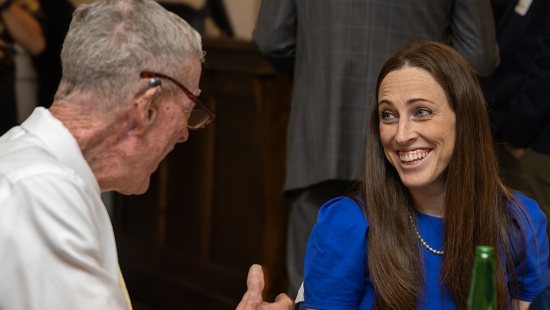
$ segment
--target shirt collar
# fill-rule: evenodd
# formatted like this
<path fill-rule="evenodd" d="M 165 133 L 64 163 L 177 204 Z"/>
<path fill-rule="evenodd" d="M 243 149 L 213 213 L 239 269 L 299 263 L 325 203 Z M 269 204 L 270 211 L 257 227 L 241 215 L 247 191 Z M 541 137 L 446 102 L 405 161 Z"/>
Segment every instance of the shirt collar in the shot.
<path fill-rule="evenodd" d="M 49 152 L 61 162 L 76 171 L 76 172 L 99 196 L 101 193 L 99 185 L 90 167 L 86 161 L 76 140 L 67 128 L 57 119 L 52 115 L 50 111 L 42 107 L 36 107 L 33 112 L 21 125 L 25 130 L 39 138 L 44 144 Z"/>

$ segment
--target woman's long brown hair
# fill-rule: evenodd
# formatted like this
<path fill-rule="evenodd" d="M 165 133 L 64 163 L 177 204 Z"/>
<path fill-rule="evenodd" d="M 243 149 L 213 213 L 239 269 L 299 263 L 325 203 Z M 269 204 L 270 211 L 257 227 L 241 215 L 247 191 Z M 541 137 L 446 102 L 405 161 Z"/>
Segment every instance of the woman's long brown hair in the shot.
<path fill-rule="evenodd" d="M 511 286 L 519 289 L 512 256 L 511 245 L 522 247 L 523 226 L 516 229 L 511 219 L 507 203 L 515 200 L 510 192 L 501 181 L 484 98 L 475 74 L 465 59 L 450 47 L 440 43 L 429 42 L 421 44 L 410 44 L 389 59 L 382 68 L 377 81 L 376 98 L 382 81 L 388 73 L 409 66 L 423 69 L 430 73 L 443 88 L 456 117 L 456 137 L 452 160 L 446 171 L 446 192 L 444 210 L 444 253 L 439 279 L 450 291 L 454 299 L 457 309 L 465 309 L 467 301 L 476 245 L 493 246 L 496 250 L 497 301 L 500 309 L 508 309 L 508 288 L 505 278 L 506 273 L 510 278 Z M 380 141 L 378 104 L 374 103 L 371 115 L 364 176 L 359 189 L 364 200 L 363 210 L 370 224 L 367 234 L 368 242 L 368 262 L 367 270 L 375 289 L 374 309 L 416 309 L 423 292 L 424 274 L 420 246 L 409 220 L 407 210 L 413 211 L 414 206 L 408 190 L 402 183 L 395 169 L 386 158 Z M 506 261 L 507 270 L 502 266 L 501 261 Z"/>

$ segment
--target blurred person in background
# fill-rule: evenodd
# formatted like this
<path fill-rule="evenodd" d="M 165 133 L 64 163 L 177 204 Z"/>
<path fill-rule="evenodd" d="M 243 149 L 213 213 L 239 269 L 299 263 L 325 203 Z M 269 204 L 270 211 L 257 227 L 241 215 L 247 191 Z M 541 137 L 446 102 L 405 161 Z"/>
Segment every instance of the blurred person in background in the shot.
<path fill-rule="evenodd" d="M 538 202 L 546 217 L 550 217 L 550 0 L 512 0 L 508 5 L 497 27 L 497 40 L 499 44 L 501 63 L 490 78 L 482 81 L 488 102 L 495 138 L 499 143 L 499 159 L 505 183 L 511 188 L 521 191 Z M 541 310 L 550 308 L 550 286 L 549 286 L 533 304 L 531 310 Z"/>
<path fill-rule="evenodd" d="M 292 200 L 288 231 L 287 260 L 290 283 L 289 293 L 295 295 L 303 279 L 303 266 L 307 241 L 321 205 L 331 198 L 349 193 L 350 183 L 359 179 L 362 171 L 369 115 L 378 72 L 387 58 L 407 43 L 431 40 L 448 43 L 467 59 L 478 76 L 489 76 L 498 64 L 498 52 L 490 0 L 376 0 L 372 1 L 310 0 L 262 0 L 257 25 L 252 36 L 263 54 L 279 71 L 294 76 L 294 82 L 287 143 L 287 163 L 285 192 Z"/>
<path fill-rule="evenodd" d="M 510 0 L 491 0 L 491 4 L 494 16 L 495 24 L 498 25 L 499 21 L 507 7 Z"/>
<path fill-rule="evenodd" d="M 496 138 L 500 146 L 500 162 L 503 169 L 505 182 L 509 187 L 522 191 L 538 201 L 546 215 L 550 216 L 550 15 L 550 0 L 519 1 L 511 1 L 497 29 L 497 37 L 500 48 L 501 63 L 490 78 L 482 80 L 488 103 Z"/>
<path fill-rule="evenodd" d="M 42 53 L 46 46 L 46 41 L 44 37 L 41 22 L 43 21 L 38 0 L 0 0 L 0 135 L 4 133 L 18 123 L 17 118 L 17 107 L 15 91 L 15 69 L 14 58 L 15 50 L 13 46 L 17 43 L 19 45 L 32 56 Z"/>
<path fill-rule="evenodd" d="M 47 43 L 45 49 L 38 55 L 32 57 L 33 65 L 36 71 L 38 84 L 37 95 L 37 105 L 49 108 L 54 100 L 54 96 L 62 76 L 61 63 L 60 55 L 64 39 L 68 31 L 74 9 L 74 6 L 67 0 L 41 0 L 40 4 L 43 17 L 44 25 L 43 33 Z"/>
<path fill-rule="evenodd" d="M 221 35 L 232 37 L 234 36 L 233 30 L 228 18 L 225 6 L 222 0 L 156 0 L 160 4 L 169 11 L 170 11 L 181 17 L 185 20 L 203 36 L 206 34 L 206 19 L 210 17 L 219 30 Z"/>

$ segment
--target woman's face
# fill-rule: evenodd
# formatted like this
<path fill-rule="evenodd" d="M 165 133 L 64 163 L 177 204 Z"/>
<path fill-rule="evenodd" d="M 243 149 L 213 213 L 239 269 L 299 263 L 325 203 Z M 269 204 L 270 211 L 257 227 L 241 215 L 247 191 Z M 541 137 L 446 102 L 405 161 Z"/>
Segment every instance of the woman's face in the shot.
<path fill-rule="evenodd" d="M 390 72 L 383 80 L 380 86 L 378 102 L 380 137 L 386 157 L 398 172 L 401 180 L 411 192 L 420 191 L 426 193 L 441 194 L 445 188 L 444 173 L 451 160 L 455 143 L 455 114 L 449 104 L 444 90 L 428 71 L 419 68 L 406 66 L 402 69 Z"/>

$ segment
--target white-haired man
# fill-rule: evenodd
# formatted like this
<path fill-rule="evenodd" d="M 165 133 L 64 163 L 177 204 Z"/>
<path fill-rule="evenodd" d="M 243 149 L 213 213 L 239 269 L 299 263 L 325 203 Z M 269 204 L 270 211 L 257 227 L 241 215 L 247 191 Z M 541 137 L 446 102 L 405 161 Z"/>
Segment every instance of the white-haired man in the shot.
<path fill-rule="evenodd" d="M 13 128 L 0 138 L 0 265 L 0 309 L 18 310 L 23 309 L 130 309 L 131 305 L 119 270 L 114 236 L 109 218 L 100 197 L 102 191 L 117 191 L 124 194 L 140 194 L 148 189 L 150 176 L 164 157 L 179 143 L 187 140 L 190 129 L 198 129 L 207 125 L 215 116 L 197 99 L 203 54 L 200 36 L 182 19 L 168 12 L 151 0 L 106 0 L 81 6 L 76 10 L 62 50 L 63 76 L 50 111 L 40 107 L 22 124 Z M 293 303 L 284 295 L 274 304 L 262 303 L 261 295 L 263 277 L 260 266 L 251 267 L 248 290 L 239 309 L 290 309 Z"/>

